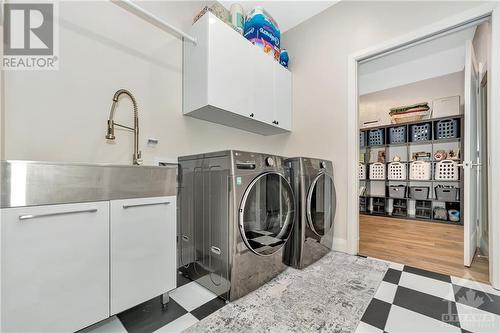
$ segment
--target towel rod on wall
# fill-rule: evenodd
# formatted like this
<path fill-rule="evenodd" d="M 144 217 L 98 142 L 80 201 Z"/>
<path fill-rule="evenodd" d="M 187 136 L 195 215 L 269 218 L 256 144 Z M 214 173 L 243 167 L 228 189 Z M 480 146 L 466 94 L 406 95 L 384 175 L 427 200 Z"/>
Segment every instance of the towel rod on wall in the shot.
<path fill-rule="evenodd" d="M 141 7 L 137 5 L 130 0 L 111 0 L 111 2 L 130 12 L 152 24 L 161 29 L 167 32 L 176 34 L 184 39 L 189 41 L 196 45 L 198 40 L 166 22 L 157 16 L 147 11 Z"/>

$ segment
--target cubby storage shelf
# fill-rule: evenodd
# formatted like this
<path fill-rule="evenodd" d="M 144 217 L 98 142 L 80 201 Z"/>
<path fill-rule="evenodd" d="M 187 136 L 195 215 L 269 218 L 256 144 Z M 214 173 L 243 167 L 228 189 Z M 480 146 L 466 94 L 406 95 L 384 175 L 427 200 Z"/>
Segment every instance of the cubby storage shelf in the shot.
<path fill-rule="evenodd" d="M 458 203 L 461 201 L 449 201 L 439 200 L 434 198 L 424 199 L 416 199 L 407 197 L 403 198 L 397 198 L 386 196 L 368 195 L 366 196 L 360 196 L 360 198 L 381 198 L 388 199 L 405 200 L 409 200 L 428 201 L 436 202 L 449 203 Z"/>
<path fill-rule="evenodd" d="M 425 219 L 413 216 L 413 215 L 400 216 L 398 215 L 389 215 L 388 213 L 382 214 L 384 213 L 372 213 L 367 211 L 365 212 L 360 212 L 361 215 L 377 216 L 380 217 L 380 216 L 397 219 L 411 220 L 425 222 L 437 223 L 453 225 L 458 225 L 463 226 L 463 222 L 456 222 L 440 220 L 432 219 Z"/>
<path fill-rule="evenodd" d="M 443 149 L 450 149 L 456 147 L 463 153 L 463 116 L 459 115 L 447 117 L 424 120 L 402 124 L 395 124 L 361 129 L 360 131 L 366 133 L 361 135 L 366 137 L 368 132 L 372 130 L 383 130 L 384 144 L 376 145 L 365 145 L 359 149 L 364 155 L 364 160 L 359 162 L 366 165 L 368 170 L 374 162 L 370 162 L 376 159 L 376 155 L 372 155 L 374 151 L 385 151 L 385 155 L 388 161 L 384 163 L 386 171 L 391 158 L 398 154 L 402 154 L 400 163 L 407 165 L 407 179 L 390 180 L 388 179 L 380 180 L 365 179 L 360 181 L 365 188 L 365 195 L 361 196 L 363 204 L 360 208 L 360 214 L 379 216 L 402 219 L 458 225 L 463 225 L 462 221 L 457 222 L 434 219 L 434 208 L 444 204 L 448 210 L 455 205 L 462 213 L 463 209 L 463 183 L 462 170 L 459 169 L 458 180 L 435 180 L 436 166 L 440 161 L 435 160 L 433 156 L 436 151 Z M 414 215 L 409 215 L 410 211 L 409 206 L 411 201 L 417 200 L 409 197 L 408 193 L 402 198 L 388 197 L 388 185 L 399 185 L 411 186 L 429 186 L 429 194 L 433 197 L 425 200 L 432 203 L 431 208 L 425 209 L 431 211 L 431 218 L 427 218 L 415 216 L 415 208 L 410 212 Z M 415 180 L 409 179 L 409 169 L 411 154 L 420 150 L 432 153 L 431 157 L 427 162 L 431 162 L 431 180 Z M 435 188 L 438 184 L 456 186 L 459 190 L 459 200 L 453 201 L 446 201 L 435 198 Z M 450 138 L 436 139 L 436 124 L 444 120 L 452 120 L 457 125 L 456 138 Z M 411 142 L 411 125 L 430 124 L 430 140 Z M 390 128 L 406 126 L 406 142 L 390 144 Z M 373 207 L 371 197 L 385 201 L 385 211 L 381 213 L 379 204 L 378 207 L 379 211 L 373 213 L 368 209 Z M 381 193 L 381 182 L 384 182 L 386 196 L 376 195 L 370 193 Z M 394 200 L 406 200 L 406 206 L 398 204 L 394 205 Z M 375 191 L 371 191 L 371 187 L 377 187 Z M 388 210 L 396 213 L 389 215 Z M 461 163 L 462 159 L 454 161 Z"/>

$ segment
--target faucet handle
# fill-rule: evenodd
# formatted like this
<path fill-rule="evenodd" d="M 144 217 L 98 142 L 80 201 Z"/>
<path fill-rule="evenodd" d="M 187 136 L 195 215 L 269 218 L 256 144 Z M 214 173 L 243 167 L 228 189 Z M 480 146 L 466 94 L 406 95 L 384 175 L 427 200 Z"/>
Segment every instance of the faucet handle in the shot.
<path fill-rule="evenodd" d="M 141 151 L 138 151 L 137 156 L 137 157 L 136 159 L 134 155 L 134 164 L 137 165 L 142 165 L 143 163 L 143 161 L 141 157 Z"/>

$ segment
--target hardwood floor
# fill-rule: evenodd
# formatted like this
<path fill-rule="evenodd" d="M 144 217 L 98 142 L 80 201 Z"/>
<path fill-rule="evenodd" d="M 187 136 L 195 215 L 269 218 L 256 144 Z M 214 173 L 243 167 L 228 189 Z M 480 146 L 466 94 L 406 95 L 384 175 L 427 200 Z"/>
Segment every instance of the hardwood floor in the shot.
<path fill-rule="evenodd" d="M 471 268 L 463 267 L 463 226 L 443 224 L 365 215 L 360 215 L 360 231 L 359 254 L 404 264 L 419 268 L 482 282 L 489 283 L 488 260 L 481 257 L 475 257 Z"/>

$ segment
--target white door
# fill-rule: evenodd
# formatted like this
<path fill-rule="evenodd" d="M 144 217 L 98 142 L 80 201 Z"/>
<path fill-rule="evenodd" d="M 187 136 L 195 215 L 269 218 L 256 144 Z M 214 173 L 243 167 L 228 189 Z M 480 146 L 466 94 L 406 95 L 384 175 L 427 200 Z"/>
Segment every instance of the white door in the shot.
<path fill-rule="evenodd" d="M 174 289 L 176 285 L 176 196 L 118 200 L 112 200 L 110 205 L 111 217 L 111 242 L 110 246 L 111 264 L 111 315 L 115 314 Z"/>
<path fill-rule="evenodd" d="M 463 210 L 464 224 L 464 266 L 471 266 L 477 246 L 477 230 L 479 211 L 477 199 L 478 195 L 478 168 L 479 164 L 477 124 L 479 75 L 478 69 L 472 45 L 472 41 L 467 41 L 466 46 L 465 69 L 465 92 L 464 127 L 464 161 L 463 165 L 464 169 L 464 206 Z"/>
<path fill-rule="evenodd" d="M 109 202 L 92 202 L 87 203 L 52 205 L 1 209 L 1 216 L 1 301 L 0 332 L 73 332 L 109 317 Z"/>

